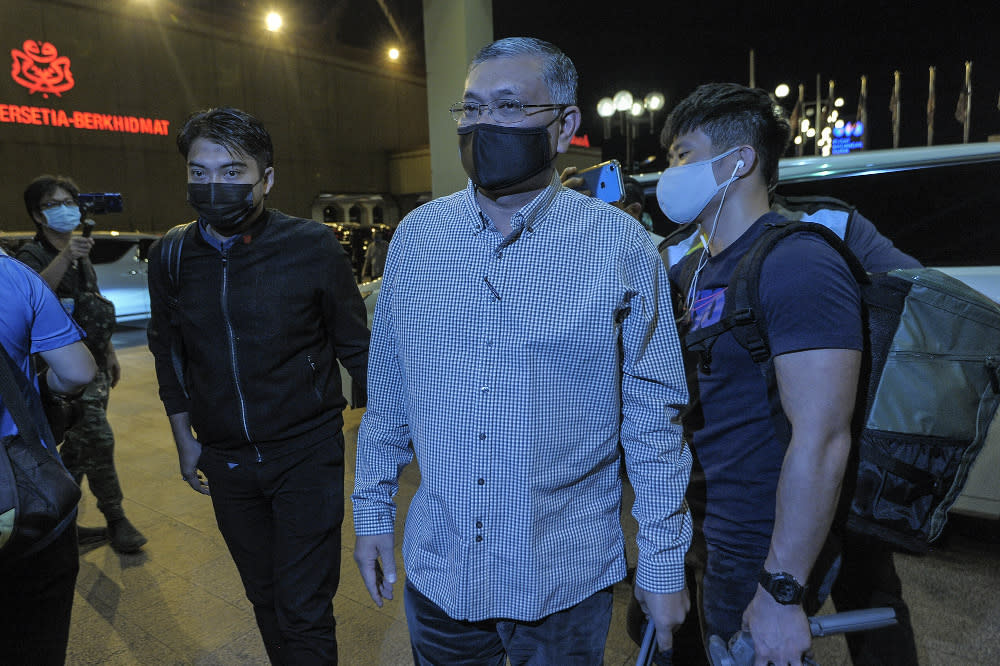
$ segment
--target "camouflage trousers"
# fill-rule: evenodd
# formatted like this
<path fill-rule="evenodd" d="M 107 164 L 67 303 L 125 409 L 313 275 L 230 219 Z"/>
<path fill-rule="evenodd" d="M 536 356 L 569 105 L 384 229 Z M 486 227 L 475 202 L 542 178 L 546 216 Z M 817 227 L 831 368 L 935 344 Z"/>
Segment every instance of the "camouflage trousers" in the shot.
<path fill-rule="evenodd" d="M 125 517 L 122 507 L 123 495 L 114 464 L 114 436 L 106 415 L 110 391 L 110 378 L 106 369 L 100 367 L 94 379 L 74 402 L 75 421 L 66 430 L 64 440 L 59 450 L 64 463 L 79 484 L 86 475 L 90 490 L 97 500 L 97 506 L 109 522 Z"/>

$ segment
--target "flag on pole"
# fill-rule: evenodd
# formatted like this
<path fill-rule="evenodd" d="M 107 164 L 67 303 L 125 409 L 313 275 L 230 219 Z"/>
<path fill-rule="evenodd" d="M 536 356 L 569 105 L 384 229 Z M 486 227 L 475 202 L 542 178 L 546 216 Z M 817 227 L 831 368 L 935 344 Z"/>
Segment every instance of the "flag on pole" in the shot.
<path fill-rule="evenodd" d="M 890 101 L 890 108 L 893 136 L 893 147 L 898 149 L 899 145 L 900 123 L 900 102 L 901 74 L 899 70 L 894 70 L 894 82 L 892 94 Z"/>
<path fill-rule="evenodd" d="M 933 145 L 934 124 L 935 104 L 935 82 L 936 68 L 933 66 L 929 66 L 929 82 L 927 108 L 927 146 Z"/>
<path fill-rule="evenodd" d="M 862 135 L 863 147 L 867 147 L 868 126 L 867 119 L 867 77 L 862 75 L 860 81 L 860 91 L 858 99 L 858 105 L 856 115 L 856 121 L 862 125 L 863 134 Z"/>
<path fill-rule="evenodd" d="M 804 84 L 799 84 L 798 89 L 798 99 L 792 111 L 789 121 L 792 133 L 792 138 L 795 145 L 795 151 L 797 156 L 802 156 L 803 152 L 802 127 L 802 121 L 804 117 L 804 102 L 805 88 Z"/>
<path fill-rule="evenodd" d="M 955 116 L 956 120 L 963 124 L 963 143 L 968 143 L 969 137 L 971 106 L 971 96 L 972 92 L 971 79 L 971 75 L 972 61 L 965 61 L 965 79 L 962 91 L 961 91 L 956 109 Z"/>

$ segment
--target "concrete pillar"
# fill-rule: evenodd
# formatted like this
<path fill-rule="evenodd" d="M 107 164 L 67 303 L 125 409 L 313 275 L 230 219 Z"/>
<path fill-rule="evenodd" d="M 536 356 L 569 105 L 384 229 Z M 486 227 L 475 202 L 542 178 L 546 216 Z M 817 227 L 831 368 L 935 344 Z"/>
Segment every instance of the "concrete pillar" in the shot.
<path fill-rule="evenodd" d="M 468 64 L 480 48 L 493 41 L 492 0 L 423 0 L 428 115 L 431 156 L 432 193 L 435 198 L 449 194 L 465 187 L 468 180 L 459 160 L 456 125 L 446 110 L 452 103 L 461 100 Z"/>

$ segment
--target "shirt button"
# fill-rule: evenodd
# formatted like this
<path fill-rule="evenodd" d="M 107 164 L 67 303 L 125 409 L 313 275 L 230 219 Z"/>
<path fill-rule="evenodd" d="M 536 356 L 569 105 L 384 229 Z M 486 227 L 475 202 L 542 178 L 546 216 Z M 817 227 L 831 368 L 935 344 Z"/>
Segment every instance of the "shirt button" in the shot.
<path fill-rule="evenodd" d="M 477 482 L 479 486 L 480 485 L 484 485 L 485 484 L 485 480 L 483 478 L 479 478 Z"/>
<path fill-rule="evenodd" d="M 503 253 L 498 251 L 496 254 L 496 259 L 498 260 L 502 259 Z"/>
<path fill-rule="evenodd" d="M 490 389 L 489 390 L 489 386 L 485 386 L 485 385 L 481 387 L 481 392 L 484 393 L 488 393 Z"/>
<path fill-rule="evenodd" d="M 478 542 L 482 542 L 483 541 L 483 537 L 481 535 L 477 535 L 476 537 L 476 541 Z"/>
<path fill-rule="evenodd" d="M 475 523 L 477 529 L 481 529 L 483 527 L 483 523 L 481 521 L 477 521 L 476 524 Z"/>
<path fill-rule="evenodd" d="M 479 435 L 479 439 L 481 440 L 485 440 L 487 437 L 486 433 L 480 433 Z"/>

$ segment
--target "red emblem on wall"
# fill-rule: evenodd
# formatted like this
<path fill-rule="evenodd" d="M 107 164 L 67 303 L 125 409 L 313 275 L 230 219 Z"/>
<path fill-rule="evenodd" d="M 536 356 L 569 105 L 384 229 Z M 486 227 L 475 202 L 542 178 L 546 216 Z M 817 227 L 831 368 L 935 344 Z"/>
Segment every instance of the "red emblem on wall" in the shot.
<path fill-rule="evenodd" d="M 11 76 L 14 81 L 28 89 L 29 93 L 41 92 L 44 98 L 48 98 L 50 93 L 57 96 L 73 87 L 75 83 L 70 69 L 70 59 L 65 56 L 59 56 L 56 47 L 51 43 L 32 40 L 26 40 L 22 46 L 23 50 L 11 49 L 12 65 Z"/>

